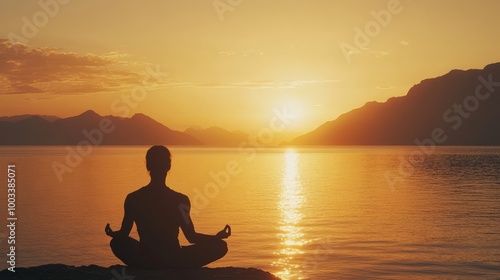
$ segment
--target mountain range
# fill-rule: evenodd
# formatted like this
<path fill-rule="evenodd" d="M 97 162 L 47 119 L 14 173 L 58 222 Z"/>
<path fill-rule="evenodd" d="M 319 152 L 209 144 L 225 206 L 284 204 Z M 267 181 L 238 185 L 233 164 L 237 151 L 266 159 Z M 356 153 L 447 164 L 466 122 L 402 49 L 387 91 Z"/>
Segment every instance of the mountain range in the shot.
<path fill-rule="evenodd" d="M 182 132 L 173 130 L 143 114 L 136 114 L 129 118 L 125 118 L 113 116 L 102 116 L 91 110 L 73 117 L 63 118 L 41 115 L 23 115 L 7 117 L 0 117 L 0 145 L 77 145 L 82 141 L 88 141 L 96 145 L 151 145 L 155 144 L 174 145 L 186 145 L 195 146 L 199 145 L 216 146 L 237 146 L 249 136 L 239 131 L 231 132 L 218 127 L 211 127 L 207 129 L 196 127 L 189 128 Z"/>
<path fill-rule="evenodd" d="M 202 145 L 200 141 L 185 133 L 173 130 L 143 114 L 136 114 L 130 118 L 124 118 L 112 116 L 101 116 L 93 111 L 89 110 L 77 116 L 66 118 L 61 118 L 50 121 L 39 116 L 31 116 L 19 119 L 17 117 L 5 118 L 0 122 L 0 145 L 76 145 L 82 141 L 88 141 L 95 144 L 110 145 L 149 145 L 154 144 L 177 145 Z"/>
<path fill-rule="evenodd" d="M 61 118 L 56 116 L 46 115 L 35 115 L 23 114 L 25 115 L 7 116 L 0 116 L 0 121 L 4 121 L 15 122 L 28 118 L 36 116 L 46 120 L 50 122 L 54 121 Z"/>
<path fill-rule="evenodd" d="M 314 130 L 292 140 L 284 145 L 303 146 L 348 145 L 413 145 L 423 143 L 431 143 L 443 145 L 500 145 L 500 63 L 487 65 L 484 69 L 454 70 L 442 76 L 424 80 L 411 88 L 405 96 L 391 98 L 385 102 L 369 102 L 362 106 L 325 123 Z M 105 145 L 150 145 L 154 144 L 175 145 L 200 145 L 236 147 L 248 139 L 250 135 L 237 131 L 230 131 L 217 127 L 207 128 L 191 127 L 182 132 L 173 130 L 143 114 L 136 114 L 129 118 L 110 116 L 102 116 L 89 110 L 77 116 L 62 119 L 54 116 L 26 115 L 0 117 L 0 145 L 76 145 L 84 141 Z"/>
<path fill-rule="evenodd" d="M 487 65 L 484 69 L 460 70 L 454 70 L 442 76 L 424 80 L 411 88 L 405 96 L 391 98 L 384 103 L 374 102 L 368 102 L 363 106 L 342 115 L 336 119 L 325 123 L 316 129 L 297 138 L 286 144 L 297 146 L 350 145 L 412 145 L 424 143 L 440 145 L 500 145 L 500 63 Z"/>
<path fill-rule="evenodd" d="M 183 132 L 202 142 L 203 144 L 212 146 L 238 147 L 240 144 L 248 139 L 249 135 L 239 131 L 229 131 L 222 128 L 215 126 L 205 129 L 198 127 L 190 127 Z"/>

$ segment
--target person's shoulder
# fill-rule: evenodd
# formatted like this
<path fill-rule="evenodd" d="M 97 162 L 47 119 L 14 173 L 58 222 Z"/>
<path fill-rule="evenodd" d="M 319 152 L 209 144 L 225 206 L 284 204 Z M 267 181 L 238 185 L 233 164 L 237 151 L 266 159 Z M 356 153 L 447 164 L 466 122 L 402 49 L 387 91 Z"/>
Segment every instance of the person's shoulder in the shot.
<path fill-rule="evenodd" d="M 185 195 L 179 192 L 177 192 L 169 188 L 169 190 L 171 194 L 176 200 L 185 201 L 189 201 L 189 200 L 188 196 Z"/>
<path fill-rule="evenodd" d="M 139 196 L 146 191 L 145 187 L 143 187 L 139 189 L 130 193 L 127 195 L 127 199 L 132 199 Z"/>

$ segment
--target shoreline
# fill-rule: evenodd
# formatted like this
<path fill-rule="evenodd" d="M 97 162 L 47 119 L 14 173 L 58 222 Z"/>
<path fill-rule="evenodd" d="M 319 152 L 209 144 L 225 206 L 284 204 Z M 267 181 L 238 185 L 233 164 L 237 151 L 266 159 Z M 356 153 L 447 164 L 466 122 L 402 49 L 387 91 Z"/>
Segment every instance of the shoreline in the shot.
<path fill-rule="evenodd" d="M 268 272 L 255 268 L 230 267 L 210 268 L 188 269 L 170 269 L 154 270 L 136 269 L 121 265 L 114 265 L 107 268 L 95 265 L 83 266 L 76 267 L 63 264 L 46 264 L 46 265 L 24 268 L 16 268 L 14 273 L 6 269 L 0 271 L 0 279 L 50 279 L 61 280 L 65 279 L 82 280 L 130 280 L 153 279 L 191 279 L 195 280 L 200 279 L 220 279 L 229 280 L 233 279 L 244 280 L 279 280 L 281 279 Z"/>

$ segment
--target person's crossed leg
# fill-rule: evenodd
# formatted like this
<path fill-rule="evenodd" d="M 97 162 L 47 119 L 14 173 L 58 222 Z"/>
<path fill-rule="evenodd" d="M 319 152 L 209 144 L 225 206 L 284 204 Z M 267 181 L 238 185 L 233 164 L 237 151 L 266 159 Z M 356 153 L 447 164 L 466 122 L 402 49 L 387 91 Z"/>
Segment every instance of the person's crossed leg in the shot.
<path fill-rule="evenodd" d="M 110 245 L 113 252 L 122 262 L 131 267 L 148 269 L 173 268 L 200 268 L 225 256 L 228 251 L 227 244 L 224 240 L 215 240 L 181 247 L 174 255 L 167 253 L 165 257 L 157 256 L 140 247 L 140 242 L 130 237 L 116 237 L 111 240 Z"/>

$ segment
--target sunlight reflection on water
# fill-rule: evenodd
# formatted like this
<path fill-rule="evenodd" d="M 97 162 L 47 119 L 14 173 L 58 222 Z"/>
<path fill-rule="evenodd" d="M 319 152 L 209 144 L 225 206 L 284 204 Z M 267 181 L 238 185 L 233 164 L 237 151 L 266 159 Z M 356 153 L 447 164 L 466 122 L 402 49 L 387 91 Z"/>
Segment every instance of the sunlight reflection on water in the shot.
<path fill-rule="evenodd" d="M 279 257 L 272 265 L 281 268 L 276 274 L 283 279 L 298 279 L 302 278 L 300 269 L 301 269 L 295 258 L 297 255 L 305 253 L 300 248 L 307 242 L 304 237 L 300 223 L 303 217 L 301 210 L 302 206 L 305 202 L 305 198 L 300 180 L 298 165 L 298 154 L 293 150 L 288 150 L 284 155 L 284 167 L 280 199 L 278 206 L 281 218 L 279 222 L 279 231 L 278 236 L 280 240 L 280 249 L 274 253 Z"/>

